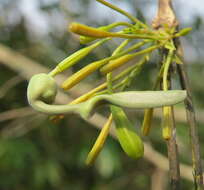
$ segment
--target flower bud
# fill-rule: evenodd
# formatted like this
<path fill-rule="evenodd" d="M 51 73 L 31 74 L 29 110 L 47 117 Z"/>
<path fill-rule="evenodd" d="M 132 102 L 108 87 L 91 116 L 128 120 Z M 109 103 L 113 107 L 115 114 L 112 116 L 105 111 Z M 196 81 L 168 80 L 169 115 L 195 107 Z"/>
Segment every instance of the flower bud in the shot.
<path fill-rule="evenodd" d="M 82 80 L 98 69 L 100 66 L 108 62 L 108 59 L 102 59 L 104 60 L 96 61 L 88 65 L 77 72 L 71 76 L 66 80 L 63 82 L 62 87 L 63 89 L 67 90 L 71 88 L 75 85 L 79 83 Z"/>
<path fill-rule="evenodd" d="M 112 114 L 111 114 L 108 119 L 106 123 L 104 125 L 99 135 L 92 148 L 87 157 L 86 162 L 87 165 L 91 165 L 95 160 L 101 151 L 104 145 L 106 139 L 108 135 L 112 122 L 113 118 L 112 119 Z"/>
<path fill-rule="evenodd" d="M 174 35 L 174 37 L 178 37 L 187 35 L 192 29 L 193 28 L 185 28 L 179 31 L 179 32 Z"/>
<path fill-rule="evenodd" d="M 171 106 L 166 106 L 164 107 L 163 108 L 163 112 L 162 127 L 162 135 L 165 140 L 169 140 L 171 138 L 172 132 L 172 110 Z"/>
<path fill-rule="evenodd" d="M 71 55 L 66 58 L 57 65 L 54 70 L 50 72 L 50 75 L 53 76 L 58 75 L 56 74 L 60 73 L 69 68 L 80 61 L 82 59 L 86 56 L 97 47 L 108 40 L 109 39 L 104 39 L 106 40 L 102 40 L 87 47 L 83 48 L 78 51 L 77 51 Z"/>
<path fill-rule="evenodd" d="M 141 131 L 144 136 L 147 136 L 149 133 L 151 128 L 153 113 L 154 109 L 152 108 L 148 109 L 146 109 L 144 115 L 143 123 L 142 126 Z"/>
<path fill-rule="evenodd" d="M 111 106 L 111 110 L 115 124 L 116 132 L 117 137 L 122 148 L 127 155 L 132 158 L 137 159 L 143 156 L 144 152 L 144 147 L 143 143 L 141 139 L 137 134 L 134 128 L 131 123 L 128 119 L 125 113 L 122 108 L 115 106 Z"/>
<path fill-rule="evenodd" d="M 100 72 L 103 74 L 109 73 L 110 72 L 126 63 L 131 60 L 134 56 L 130 55 L 132 54 L 129 54 L 122 56 L 116 59 L 111 61 L 100 69 Z"/>
<path fill-rule="evenodd" d="M 112 36 L 111 33 L 107 32 L 106 31 L 95 28 L 81 24 L 77 23 L 73 22 L 75 23 L 71 23 L 69 26 L 70 31 L 79 35 L 88 36 L 88 37 L 101 38 L 110 37 Z"/>

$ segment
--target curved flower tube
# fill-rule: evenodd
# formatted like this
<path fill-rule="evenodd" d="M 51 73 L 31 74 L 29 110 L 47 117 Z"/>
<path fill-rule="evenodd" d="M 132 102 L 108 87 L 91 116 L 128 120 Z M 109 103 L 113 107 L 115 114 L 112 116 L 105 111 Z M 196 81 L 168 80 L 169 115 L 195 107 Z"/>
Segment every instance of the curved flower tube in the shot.
<path fill-rule="evenodd" d="M 114 105 L 122 107 L 131 108 L 149 108 L 167 106 L 173 105 L 183 101 L 186 97 L 186 91 L 181 90 L 159 91 L 132 91 L 101 95 L 95 96 L 85 102 L 74 105 L 51 105 L 54 101 L 57 94 L 57 86 L 54 80 L 50 75 L 43 73 L 32 76 L 28 86 L 27 93 L 28 101 L 31 106 L 38 111 L 49 114 L 53 114 L 70 113 L 79 114 L 82 118 L 87 119 L 91 112 L 99 105 L 108 103 Z"/>

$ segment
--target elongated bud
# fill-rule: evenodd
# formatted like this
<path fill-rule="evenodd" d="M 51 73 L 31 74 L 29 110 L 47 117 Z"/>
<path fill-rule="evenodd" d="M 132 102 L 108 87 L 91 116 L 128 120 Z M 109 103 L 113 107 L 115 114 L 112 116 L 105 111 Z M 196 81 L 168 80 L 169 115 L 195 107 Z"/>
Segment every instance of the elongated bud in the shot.
<path fill-rule="evenodd" d="M 116 27 L 119 26 L 123 25 L 125 26 L 129 25 L 127 26 L 131 26 L 131 24 L 122 22 L 118 22 L 114 23 L 108 25 L 99 27 L 97 29 L 105 31 L 107 31 L 111 30 L 111 29 Z M 85 36 L 80 36 L 80 43 L 83 44 L 89 43 L 97 39 L 97 38 Z"/>
<path fill-rule="evenodd" d="M 109 63 L 104 66 L 100 69 L 100 72 L 103 74 L 105 74 L 112 71 L 117 68 L 121 66 L 127 62 L 134 58 L 134 56 L 135 56 L 141 53 L 141 51 L 139 52 L 137 52 L 133 54 L 126 54 L 122 53 L 124 54 L 118 58 L 112 59 L 114 60 L 109 61 Z M 120 54 L 124 48 L 131 40 L 129 38 L 128 40 L 124 40 L 114 51 L 112 55 L 113 56 Z M 130 49 L 129 47 L 128 53 L 130 51 L 136 50 L 135 49 L 139 48 L 145 44 L 146 42 L 143 41 L 133 45 Z M 127 51 L 128 50 L 124 50 L 123 52 Z M 144 51 L 143 49 L 142 51 Z"/>
<path fill-rule="evenodd" d="M 71 76 L 66 80 L 63 82 L 62 87 L 63 89 L 67 90 L 71 88 L 75 85 L 79 83 L 82 80 L 98 69 L 98 68 L 104 64 L 105 64 L 109 61 L 106 59 L 102 59 L 104 60 L 94 62 L 88 65 L 77 72 Z"/>
<path fill-rule="evenodd" d="M 82 36 L 82 35 L 78 38 L 80 39 L 80 43 L 82 44 L 86 44 L 91 42 L 97 39 L 97 38 L 86 36 Z M 107 31 L 108 31 L 108 29 L 106 30 L 102 27 L 100 27 L 96 29 Z"/>
<path fill-rule="evenodd" d="M 50 72 L 50 75 L 53 76 L 58 75 L 56 74 L 60 73 L 69 68 L 80 61 L 82 59 L 86 56 L 97 47 L 108 40 L 109 39 L 104 39 L 106 40 L 102 40 L 89 46 L 79 50 L 79 51 L 76 52 L 69 56 L 58 64 L 53 71 Z"/>
<path fill-rule="evenodd" d="M 153 113 L 154 109 L 152 108 L 148 109 L 146 109 L 144 115 L 143 123 L 142 126 L 141 131 L 144 136 L 147 136 L 149 133 L 151 128 Z"/>
<path fill-rule="evenodd" d="M 181 30 L 173 36 L 177 37 L 184 36 L 188 34 L 192 29 L 193 28 L 185 28 Z"/>
<path fill-rule="evenodd" d="M 163 106 L 163 111 L 162 126 L 162 135 L 165 140 L 169 140 L 171 138 L 172 132 L 172 110 L 170 106 L 165 106 L 164 108 Z"/>
<path fill-rule="evenodd" d="M 112 122 L 113 118 L 112 119 L 112 114 L 111 114 L 108 119 L 104 126 L 103 127 L 100 133 L 91 150 L 88 155 L 86 160 L 86 164 L 89 165 L 93 164 L 93 163 L 101 151 L 104 145 L 106 139 L 108 135 Z"/>
<path fill-rule="evenodd" d="M 162 45 L 154 45 L 152 46 L 147 48 L 143 50 L 136 52 L 132 54 L 127 54 L 120 57 L 114 60 L 111 60 L 109 64 L 106 65 L 100 69 L 101 73 L 105 74 L 119 67 L 129 61 L 133 59 L 137 56 L 144 54 L 147 54 L 155 50 L 156 49 L 157 49 Z M 145 44 L 141 43 L 137 43 L 135 47 L 139 48 L 140 47 Z"/>
<path fill-rule="evenodd" d="M 87 26 L 82 24 L 76 23 L 71 23 L 69 27 L 70 31 L 79 35 L 81 35 L 96 38 L 101 38 L 114 37 L 130 39 L 157 39 L 157 36 L 153 35 L 141 34 L 131 34 L 117 33 L 104 31 L 99 29 Z"/>
<path fill-rule="evenodd" d="M 186 91 L 177 90 L 165 91 L 145 91 L 141 92 L 133 91 L 110 94 L 111 95 L 107 94 L 95 96 L 84 102 L 74 105 L 50 105 L 54 100 L 56 96 L 57 92 L 57 86 L 53 78 L 47 74 L 42 73 L 36 75 L 32 77 L 29 83 L 27 91 L 27 96 L 29 104 L 35 109 L 40 112 L 51 114 L 63 114 L 61 113 L 79 114 L 82 118 L 86 119 L 90 114 L 100 103 L 104 104 L 107 103 L 118 106 L 130 108 L 151 108 L 155 107 L 168 106 L 176 104 L 182 101 L 186 98 Z"/>
<path fill-rule="evenodd" d="M 122 108 L 115 106 L 111 106 L 111 110 L 115 124 L 116 132 L 117 137 L 122 148 L 127 155 L 132 158 L 137 159 L 143 156 L 144 152 L 144 147 L 143 143 L 141 139 L 137 134 L 134 128 L 131 123 L 128 119 L 125 113 L 122 109 Z"/>
<path fill-rule="evenodd" d="M 110 33 L 103 30 L 102 30 L 88 26 L 78 23 L 74 23 L 76 22 L 72 23 L 69 26 L 70 31 L 79 35 L 87 36 L 91 37 L 100 38 L 110 37 L 111 36 Z"/>
<path fill-rule="evenodd" d="M 100 69 L 100 72 L 103 74 L 109 73 L 110 72 L 121 66 L 126 63 L 132 59 L 133 59 L 134 56 L 130 55 L 132 54 L 129 54 L 122 56 L 116 59 L 111 61 Z"/>

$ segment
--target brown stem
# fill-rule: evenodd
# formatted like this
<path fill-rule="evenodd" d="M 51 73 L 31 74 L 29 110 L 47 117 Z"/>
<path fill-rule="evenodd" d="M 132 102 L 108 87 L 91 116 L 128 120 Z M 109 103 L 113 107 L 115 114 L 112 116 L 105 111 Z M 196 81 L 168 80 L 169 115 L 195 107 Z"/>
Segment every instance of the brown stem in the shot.
<path fill-rule="evenodd" d="M 198 129 L 196 123 L 195 112 L 192 99 L 191 91 L 189 83 L 189 81 L 187 73 L 185 66 L 185 62 L 183 60 L 183 64 L 178 64 L 177 67 L 180 80 L 181 87 L 187 91 L 187 97 L 184 103 L 185 103 L 187 120 L 189 125 L 189 129 L 191 145 L 192 153 L 192 158 L 194 173 L 195 188 L 196 190 L 199 189 L 199 190 L 204 189 L 203 182 L 203 171 L 201 162 L 200 147 L 199 142 Z M 179 40 L 176 40 L 177 48 L 177 53 L 182 59 L 183 57 L 183 53 L 181 44 Z"/>
<path fill-rule="evenodd" d="M 153 28 L 158 29 L 164 26 L 168 25 L 170 27 L 174 27 L 178 25 L 178 22 L 175 15 L 172 5 L 171 0 L 159 0 L 158 6 L 158 10 L 156 18 L 153 20 L 152 24 Z"/>
<path fill-rule="evenodd" d="M 171 138 L 168 140 L 167 141 L 168 156 L 169 160 L 169 171 L 170 177 L 171 189 L 174 190 L 179 190 L 180 186 L 180 169 L 179 164 L 178 151 L 178 147 L 176 141 L 176 123 L 175 123 L 173 107 L 172 108 L 172 129 L 171 127 L 172 133 Z"/>

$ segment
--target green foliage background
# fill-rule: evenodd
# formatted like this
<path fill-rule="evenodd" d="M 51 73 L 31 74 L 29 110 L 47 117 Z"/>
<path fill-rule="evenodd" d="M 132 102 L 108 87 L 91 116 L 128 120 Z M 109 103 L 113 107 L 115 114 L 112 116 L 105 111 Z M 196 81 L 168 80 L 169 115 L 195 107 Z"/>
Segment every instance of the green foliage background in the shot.
<path fill-rule="evenodd" d="M 44 115 L 35 113 L 25 116 L 15 117 L 19 108 L 28 106 L 26 95 L 27 81 L 19 76 L 20 75 L 2 64 L 0 59 L 0 155 L 0 189 L 9 190 L 58 189 L 62 190 L 66 189 L 75 190 L 123 190 L 127 188 L 130 190 L 136 189 L 145 190 L 151 189 L 152 184 L 156 183 L 152 177 L 156 170 L 156 167 L 144 159 L 135 161 L 127 157 L 122 151 L 118 143 L 113 138 L 109 137 L 102 152 L 93 167 L 86 167 L 84 161 L 99 132 L 99 131 L 89 124 L 76 116 L 68 116 L 59 123 L 55 124 L 49 121 L 48 117 Z M 67 32 L 67 24 L 73 21 L 77 21 L 94 26 L 100 26 L 122 18 L 113 11 L 109 17 L 104 17 L 97 13 L 94 9 L 98 10 L 103 8 L 90 0 L 58 1 L 48 1 L 38 0 L 29 2 L 35 3 L 38 12 L 44 19 L 43 23 L 31 9 L 28 17 L 23 11 L 28 5 L 19 0 L 14 1 L 10 0 L 0 0 L 0 44 L 7 46 L 47 67 L 52 68 L 61 60 L 76 50 L 82 47 L 75 36 Z M 202 158 L 204 155 L 202 148 L 204 146 L 203 111 L 204 104 L 203 102 L 204 88 L 202 82 L 202 77 L 204 69 L 203 64 L 203 18 L 197 15 L 190 21 L 181 23 L 181 27 L 192 26 L 193 32 L 183 40 L 185 49 L 187 53 L 188 69 L 194 100 L 196 106 L 200 137 Z M 180 156 L 180 162 L 191 165 L 191 157 L 188 133 L 188 127 L 185 122 L 179 120 L 177 123 L 177 132 Z M 150 136 L 144 140 L 151 143 L 156 150 L 162 154 L 167 155 L 165 143 L 161 136 L 160 122 L 160 118 L 156 117 L 154 120 L 153 129 Z M 145 66 L 144 70 L 141 74 L 135 81 L 134 88 L 139 89 L 150 89 L 155 71 L 156 64 L 153 62 Z M 108 55 L 117 42 L 115 40 L 114 44 L 110 44 L 97 49 L 87 58 L 73 68 L 73 72 L 90 62 Z M 143 1 L 129 0 L 119 4 L 130 8 L 141 19 L 145 19 L 144 7 L 149 7 L 150 1 Z M 135 124 L 138 130 L 141 124 L 142 116 L 141 112 L 128 111 L 130 118 Z M 100 73 L 96 73 L 84 81 L 94 86 L 100 82 L 101 78 Z M 182 189 L 189 190 L 193 188 L 193 182 L 182 179 Z M 10 110 L 17 110 L 12 119 L 3 119 L 3 114 Z M 3 86 L 11 79 L 20 81 L 5 91 L 7 86 Z M 99 110 L 101 114 L 107 116 L 107 110 Z M 165 177 L 165 184 L 168 183 L 168 174 L 164 173 Z M 39 23 L 44 27 L 39 28 L 33 23 Z M 176 7 L 176 11 L 179 15 L 180 7 Z M 151 1 L 151 5 L 157 3 Z M 183 110 L 182 105 L 178 109 Z M 118 4 L 117 0 L 112 3 Z"/>

